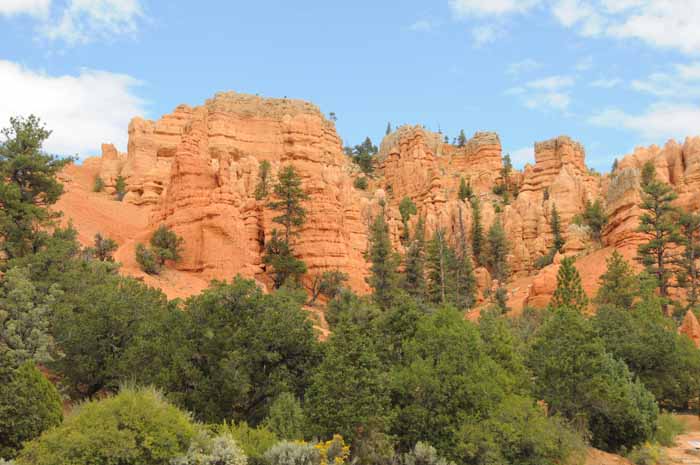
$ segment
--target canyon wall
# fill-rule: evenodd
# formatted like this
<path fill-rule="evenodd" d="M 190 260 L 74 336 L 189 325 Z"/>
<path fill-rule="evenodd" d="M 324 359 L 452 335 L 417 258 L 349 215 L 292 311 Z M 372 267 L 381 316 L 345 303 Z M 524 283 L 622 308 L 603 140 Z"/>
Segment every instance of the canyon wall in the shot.
<path fill-rule="evenodd" d="M 575 256 L 587 291 L 592 296 L 611 250 L 618 249 L 631 260 L 639 238 L 637 232 L 641 166 L 650 159 L 656 167 L 659 178 L 671 184 L 679 194 L 678 204 L 692 210 L 700 209 L 700 138 L 641 149 L 619 160 L 613 174 L 600 175 L 586 168 L 584 147 L 565 135 L 534 144 L 535 161 L 503 178 L 503 155 L 500 137 L 494 132 L 478 132 L 461 147 L 445 143 L 442 135 L 418 126 L 403 126 L 384 137 L 366 191 L 352 186 L 360 171 L 344 153 L 333 122 L 326 119 L 316 106 L 299 100 L 272 99 L 230 92 L 218 94 L 197 108 L 183 105 L 154 122 L 135 117 L 130 123 L 127 153 L 121 153 L 109 143 L 102 146 L 102 155 L 66 170 L 67 192 L 58 206 L 74 221 L 86 243 L 90 237 L 82 231 L 101 231 L 115 236 L 120 245 L 117 257 L 126 272 L 165 289 L 170 295 L 185 296 L 202 289 L 210 279 L 229 279 L 239 273 L 269 287 L 271 282 L 262 260 L 264 247 L 276 226 L 267 200 L 254 198 L 261 162 L 271 163 L 271 185 L 282 166 L 293 165 L 299 173 L 307 195 L 307 220 L 294 242 L 295 254 L 308 264 L 307 287 L 315 275 L 335 269 L 348 273 L 353 290 L 366 293 L 368 227 L 384 200 L 394 247 L 402 253 L 399 203 L 405 196 L 412 199 L 420 212 L 410 220 L 413 228 L 419 215 L 425 218 L 428 235 L 442 227 L 453 240 L 463 226 L 469 233 L 473 220 L 472 204 L 457 198 L 461 179 L 469 183 L 481 206 L 481 218 L 485 231 L 498 219 L 504 225 L 511 245 L 510 265 L 515 277 L 509 285 L 511 303 L 516 309 L 526 305 L 546 305 L 554 288 L 560 255 L 556 256 L 552 265 L 536 271 L 534 262 L 551 248 L 553 240 L 550 228 L 552 208 L 558 209 L 565 243 L 562 254 Z M 133 257 L 136 243 L 145 241 L 161 223 L 170 226 L 185 239 L 183 260 L 158 278 L 140 273 Z M 600 245 L 593 242 L 586 228 L 574 221 L 589 201 L 600 200 L 610 218 Z M 476 271 L 481 291 L 493 286 L 488 272 L 483 267 Z M 127 183 L 123 203 L 112 200 L 119 176 Z M 89 186 L 97 175 L 105 182 L 104 193 L 94 193 Z M 493 190 L 505 183 L 513 193 L 507 202 Z"/>

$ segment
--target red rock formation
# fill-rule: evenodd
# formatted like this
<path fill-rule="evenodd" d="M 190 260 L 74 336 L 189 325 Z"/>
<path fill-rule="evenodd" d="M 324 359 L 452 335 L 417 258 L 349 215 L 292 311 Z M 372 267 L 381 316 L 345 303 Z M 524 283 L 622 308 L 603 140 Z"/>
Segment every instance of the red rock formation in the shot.
<path fill-rule="evenodd" d="M 700 323 L 695 315 L 692 311 L 688 311 L 679 329 L 679 333 L 685 335 L 690 338 L 697 347 L 700 348 Z"/>

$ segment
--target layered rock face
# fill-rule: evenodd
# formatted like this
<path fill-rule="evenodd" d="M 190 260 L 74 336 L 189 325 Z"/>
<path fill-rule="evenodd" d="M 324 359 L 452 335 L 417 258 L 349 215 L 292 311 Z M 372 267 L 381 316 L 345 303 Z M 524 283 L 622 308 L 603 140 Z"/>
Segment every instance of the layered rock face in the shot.
<path fill-rule="evenodd" d="M 95 231 L 115 237 L 121 246 L 116 255 L 126 273 L 136 275 L 178 297 L 200 291 L 210 279 L 230 279 L 238 273 L 271 284 L 262 262 L 263 248 L 276 226 L 266 200 L 254 199 L 261 161 L 270 161 L 272 186 L 281 167 L 292 164 L 301 176 L 304 190 L 309 194 L 307 221 L 294 241 L 295 253 L 308 264 L 307 286 L 316 274 L 335 269 L 348 273 L 353 290 L 367 293 L 368 264 L 364 255 L 368 246 L 368 228 L 384 201 L 394 246 L 400 253 L 402 225 L 398 207 L 404 197 L 412 198 L 419 210 L 408 226 L 415 227 L 419 215 L 425 218 L 428 236 L 441 227 L 453 242 L 463 228 L 470 237 L 473 220 L 472 205 L 457 198 L 461 178 L 468 181 L 481 206 L 481 219 L 485 232 L 497 219 L 503 224 L 511 246 L 509 261 L 515 278 L 508 284 L 513 308 L 546 305 L 554 289 L 560 254 L 545 270 L 535 270 L 534 262 L 551 248 L 553 240 L 550 228 L 552 207 L 558 208 L 565 245 L 562 254 L 578 256 L 577 265 L 589 297 L 594 295 L 608 255 L 618 248 L 631 262 L 640 236 L 634 232 L 638 224 L 641 166 L 651 159 L 661 180 L 671 183 L 679 194 L 678 204 L 693 211 L 700 209 L 700 137 L 639 150 L 621 159 L 613 175 L 600 176 L 587 170 L 583 146 L 565 135 L 535 144 L 535 162 L 503 179 L 501 141 L 496 133 L 478 132 L 461 148 L 443 142 L 442 136 L 419 126 L 402 126 L 384 139 L 366 192 L 352 187 L 359 170 L 344 153 L 333 123 L 325 119 L 316 106 L 297 100 L 264 98 L 230 92 L 218 94 L 200 107 L 181 106 L 154 122 L 135 117 L 129 126 L 128 153 L 120 153 L 113 145 L 103 145 L 102 156 L 66 170 L 67 191 L 59 206 L 81 231 L 81 240 L 88 243 Z M 159 278 L 141 275 L 133 258 L 136 242 L 144 242 L 161 223 L 172 227 L 185 241 L 183 260 Z M 610 218 L 601 245 L 592 243 L 587 230 L 573 223 L 575 216 L 583 212 L 588 201 L 601 200 Z M 123 202 L 111 201 L 118 176 L 125 178 L 128 190 Z M 480 290 L 494 286 L 486 268 L 475 270 Z M 506 203 L 493 189 L 506 183 L 516 194 Z M 104 194 L 91 193 L 93 176 L 99 175 L 106 185 Z"/>
<path fill-rule="evenodd" d="M 691 339 L 696 346 L 700 348 L 700 323 L 695 315 L 692 311 L 688 311 L 679 329 L 679 333 L 685 335 Z"/>
<path fill-rule="evenodd" d="M 366 250 L 367 230 L 361 211 L 367 201 L 353 188 L 349 162 L 343 153 L 333 123 L 327 121 L 316 107 L 306 102 L 284 99 L 268 99 L 236 93 L 221 93 L 199 107 L 180 106 L 174 112 L 155 122 L 136 118 L 130 123 L 128 154 L 115 162 L 111 149 L 103 150 L 100 174 L 111 189 L 118 174 L 126 179 L 128 192 L 123 201 L 150 210 L 150 231 L 162 223 L 172 227 L 185 241 L 183 260 L 176 265 L 178 270 L 196 274 L 204 279 L 228 279 L 239 273 L 265 281 L 261 260 L 265 242 L 277 226 L 271 219 L 276 215 L 266 207 L 266 200 L 256 200 L 254 196 L 260 164 L 264 159 L 271 163 L 271 186 L 280 167 L 290 164 L 295 167 L 311 200 L 306 203 L 307 221 L 294 244 L 296 254 L 308 264 L 310 276 L 333 268 L 349 273 L 354 289 L 366 290 L 364 277 L 367 266 L 362 254 Z"/>

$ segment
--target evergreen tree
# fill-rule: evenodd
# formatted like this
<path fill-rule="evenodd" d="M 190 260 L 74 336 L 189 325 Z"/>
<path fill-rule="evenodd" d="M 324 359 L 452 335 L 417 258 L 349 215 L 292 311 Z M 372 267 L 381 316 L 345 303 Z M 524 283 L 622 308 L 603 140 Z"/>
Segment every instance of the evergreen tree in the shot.
<path fill-rule="evenodd" d="M 460 182 L 458 194 L 458 198 L 462 201 L 471 200 L 474 194 L 470 182 L 465 181 L 464 177 L 460 177 Z"/>
<path fill-rule="evenodd" d="M 345 438 L 353 441 L 364 431 L 383 426 L 389 409 L 388 385 L 385 380 L 385 370 L 375 349 L 373 341 L 360 327 L 351 323 L 342 323 L 332 334 L 327 342 L 326 355 L 312 377 L 310 385 L 306 393 L 305 404 L 312 434 L 327 438 L 337 432 Z"/>
<path fill-rule="evenodd" d="M 561 234 L 561 226 L 559 214 L 555 204 L 553 204 L 551 211 L 550 226 L 553 238 L 553 250 L 556 252 L 561 252 L 565 242 Z"/>
<path fill-rule="evenodd" d="M 676 274 L 676 278 L 679 286 L 685 288 L 687 293 L 686 297 L 688 309 L 696 309 L 700 298 L 700 266 L 698 262 L 700 259 L 700 215 L 691 213 L 685 213 L 681 215 L 679 222 L 683 240 L 684 250 L 682 255 L 678 262 L 678 270 Z"/>
<path fill-rule="evenodd" d="M 390 238 L 388 225 L 385 218 L 384 204 L 382 204 L 380 213 L 378 214 L 370 228 L 370 241 L 369 257 L 371 262 L 370 273 L 368 280 L 369 285 L 373 288 L 373 294 L 375 300 L 379 306 L 385 309 L 390 306 L 397 281 L 396 267 L 397 265 Z"/>
<path fill-rule="evenodd" d="M 501 171 L 500 172 L 504 187 L 506 192 L 508 192 L 510 188 L 510 176 L 512 172 L 513 168 L 511 158 L 509 154 L 505 154 L 503 158 Z"/>
<path fill-rule="evenodd" d="M 370 174 L 374 171 L 373 158 L 378 152 L 378 148 L 374 145 L 369 137 L 366 137 L 362 144 L 353 146 L 355 147 L 350 150 L 350 153 L 353 157 L 353 162 L 356 163 L 365 174 Z"/>
<path fill-rule="evenodd" d="M 271 166 L 270 162 L 266 160 L 262 160 L 259 165 L 258 178 L 258 183 L 255 188 L 254 195 L 256 200 L 262 200 L 268 197 L 269 191 L 269 174 Z"/>
<path fill-rule="evenodd" d="M 608 221 L 607 217 L 600 201 L 596 200 L 592 203 L 587 199 L 585 209 L 581 217 L 584 224 L 590 228 L 592 238 L 596 241 L 600 243 L 603 228 L 604 228 Z"/>
<path fill-rule="evenodd" d="M 639 289 L 639 282 L 630 265 L 616 249 L 606 261 L 607 267 L 606 271 L 599 279 L 600 286 L 595 301 L 599 306 L 610 305 L 629 310 L 632 306 L 636 295 Z"/>
<path fill-rule="evenodd" d="M 459 135 L 457 139 L 457 143 L 458 147 L 463 147 L 466 145 L 467 141 L 467 139 L 463 129 L 461 129 Z"/>
<path fill-rule="evenodd" d="M 418 220 L 412 241 L 406 253 L 405 264 L 405 268 L 404 289 L 412 296 L 419 299 L 424 297 L 426 292 L 425 269 L 425 224 L 424 219 L 421 215 Z"/>
<path fill-rule="evenodd" d="M 291 239 L 298 234 L 298 228 L 302 226 L 306 219 L 306 210 L 301 203 L 310 197 L 301 188 L 301 178 L 292 165 L 288 165 L 281 170 L 278 177 L 278 183 L 272 188 L 276 199 L 268 203 L 269 207 L 281 213 L 274 217 L 273 221 L 283 226 L 283 236 L 274 229 L 271 239 L 266 245 L 263 263 L 272 266 L 274 274 L 274 284 L 276 288 L 281 287 L 290 277 L 294 277 L 296 281 L 305 273 L 307 268 L 304 262 L 295 257 Z"/>
<path fill-rule="evenodd" d="M 509 246 L 505 232 L 500 220 L 497 219 L 489 229 L 487 238 L 488 246 L 485 263 L 491 274 L 498 282 L 502 284 L 506 282 L 510 272 L 508 262 Z"/>
<path fill-rule="evenodd" d="M 459 308 L 470 308 L 474 303 L 476 299 L 477 285 L 473 267 L 472 258 L 469 249 L 468 241 L 461 206 L 459 208 L 457 245 L 456 250 L 456 270 L 457 292 L 457 301 L 456 303 Z"/>
<path fill-rule="evenodd" d="M 567 307 L 582 312 L 586 310 L 588 303 L 588 299 L 583 289 L 580 276 L 574 265 L 574 259 L 571 257 L 567 257 L 562 260 L 557 276 L 557 286 L 550 303 L 551 308 Z"/>
<path fill-rule="evenodd" d="M 306 423 L 304 413 L 298 399 L 293 394 L 286 392 L 282 392 L 270 406 L 270 412 L 264 423 L 266 427 L 277 435 L 280 439 L 289 440 L 303 440 Z"/>
<path fill-rule="evenodd" d="M 642 172 L 642 200 L 640 207 L 643 211 L 637 231 L 643 233 L 648 241 L 638 246 L 637 253 L 637 258 L 644 266 L 646 271 L 656 278 L 659 295 L 664 299 L 668 298 L 670 281 L 672 274 L 671 266 L 674 260 L 672 253 L 674 246 L 682 241 L 677 224 L 677 210 L 671 203 L 678 197 L 671 186 L 656 180 L 654 165 L 648 161 L 644 166 Z"/>
<path fill-rule="evenodd" d="M 484 251 L 484 238 L 483 227 L 481 221 L 481 209 L 478 197 L 474 196 L 471 200 L 472 214 L 471 237 L 473 257 L 477 265 L 481 266 L 484 262 L 482 255 Z"/>
<path fill-rule="evenodd" d="M 6 141 L 0 143 L 0 249 L 8 258 L 21 257 L 37 251 L 47 238 L 46 227 L 56 215 L 50 212 L 48 207 L 54 204 L 63 192 L 63 186 L 56 178 L 57 173 L 73 159 L 59 159 L 44 152 L 42 146 L 51 134 L 36 116 L 26 118 L 10 118 L 10 127 L 0 130 Z"/>
<path fill-rule="evenodd" d="M 113 239 L 104 237 L 99 233 L 96 233 L 94 240 L 94 246 L 93 250 L 95 258 L 100 261 L 107 262 L 114 262 L 113 253 L 117 250 L 118 246 L 117 243 Z"/>
<path fill-rule="evenodd" d="M 315 276 L 312 284 L 311 295 L 308 305 L 313 305 L 321 294 L 329 300 L 334 299 L 343 289 L 344 284 L 349 280 L 349 275 L 338 270 L 334 270 L 332 271 L 325 271 L 319 276 Z"/>
<path fill-rule="evenodd" d="M 415 204 L 410 197 L 404 197 L 401 201 L 399 205 L 399 209 L 402 221 L 403 228 L 402 233 L 400 237 L 401 242 L 404 244 L 409 240 L 410 236 L 408 223 L 411 216 L 417 213 L 417 208 Z"/>
<path fill-rule="evenodd" d="M 611 169 L 611 173 L 615 173 L 616 169 L 617 171 L 618 164 L 618 160 L 619 159 L 615 158 L 612 165 Z"/>
<path fill-rule="evenodd" d="M 115 185 L 115 196 L 118 201 L 122 201 L 125 196 L 127 192 L 127 187 L 125 178 L 121 174 L 116 178 Z"/>
<path fill-rule="evenodd" d="M 427 246 L 427 258 L 426 262 L 428 283 L 428 295 L 432 302 L 442 304 L 454 303 L 456 299 L 457 289 L 456 276 L 454 272 L 457 267 L 457 258 L 448 243 L 443 229 L 437 229 Z"/>
<path fill-rule="evenodd" d="M 385 135 L 389 135 L 392 131 L 392 129 L 391 122 L 388 122 L 387 125 L 385 133 Z"/>
<path fill-rule="evenodd" d="M 151 249 L 155 255 L 161 268 L 165 263 L 167 259 L 177 263 L 181 258 L 183 239 L 165 225 L 161 225 L 154 233 L 150 239 Z"/>

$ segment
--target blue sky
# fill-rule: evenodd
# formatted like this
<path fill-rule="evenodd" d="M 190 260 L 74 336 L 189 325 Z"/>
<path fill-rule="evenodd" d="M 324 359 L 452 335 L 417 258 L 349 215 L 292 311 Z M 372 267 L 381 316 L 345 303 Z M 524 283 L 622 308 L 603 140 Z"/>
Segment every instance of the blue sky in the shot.
<path fill-rule="evenodd" d="M 98 152 L 100 142 L 113 142 L 126 151 L 127 124 L 131 116 L 159 117 L 181 103 L 198 104 L 218 91 L 226 90 L 307 99 L 338 116 L 337 128 L 346 145 L 358 143 L 368 134 L 378 144 L 387 124 L 421 124 L 454 137 L 463 128 L 469 135 L 480 130 L 498 131 L 504 147 L 520 164 L 532 158 L 532 143 L 566 133 L 586 145 L 589 165 L 607 171 L 614 157 L 630 152 L 634 147 L 700 133 L 700 0 L 427 0 L 329 2 L 325 1 L 274 1 L 38 0 L 0 0 L 0 119 L 6 122 L 10 115 L 36 113 L 55 131 L 47 147 L 53 152 L 86 155 Z"/>

